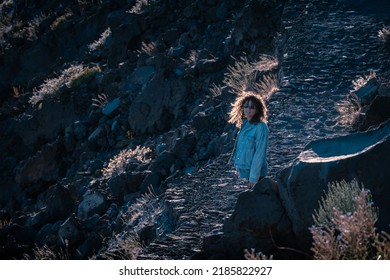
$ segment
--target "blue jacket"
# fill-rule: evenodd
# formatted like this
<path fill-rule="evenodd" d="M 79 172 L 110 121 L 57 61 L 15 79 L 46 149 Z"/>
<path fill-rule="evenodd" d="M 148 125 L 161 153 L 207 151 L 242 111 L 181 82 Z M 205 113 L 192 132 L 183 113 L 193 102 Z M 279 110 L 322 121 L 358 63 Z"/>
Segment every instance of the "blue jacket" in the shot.
<path fill-rule="evenodd" d="M 265 122 L 261 122 L 252 124 L 245 120 L 242 125 L 237 138 L 233 153 L 234 163 L 235 168 L 237 169 L 241 178 L 247 178 L 251 182 L 257 182 L 260 177 L 266 176 L 268 169 L 268 165 L 266 157 L 267 156 L 268 140 L 268 127 Z"/>

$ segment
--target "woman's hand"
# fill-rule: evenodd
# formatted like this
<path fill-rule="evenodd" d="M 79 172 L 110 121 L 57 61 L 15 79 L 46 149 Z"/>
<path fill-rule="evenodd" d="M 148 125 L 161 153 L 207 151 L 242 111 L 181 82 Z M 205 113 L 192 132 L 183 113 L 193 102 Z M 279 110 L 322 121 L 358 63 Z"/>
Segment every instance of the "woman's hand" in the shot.
<path fill-rule="evenodd" d="M 253 188 L 254 187 L 256 183 L 252 182 L 249 182 L 249 186 L 248 184 L 249 188 Z"/>

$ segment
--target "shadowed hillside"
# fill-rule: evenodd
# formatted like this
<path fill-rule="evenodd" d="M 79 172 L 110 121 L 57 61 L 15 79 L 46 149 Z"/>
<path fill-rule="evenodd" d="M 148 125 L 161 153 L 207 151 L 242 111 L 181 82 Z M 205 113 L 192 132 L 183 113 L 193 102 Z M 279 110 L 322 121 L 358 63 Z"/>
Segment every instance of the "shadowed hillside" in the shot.
<path fill-rule="evenodd" d="M 372 130 L 389 118 L 389 41 L 387 37 L 389 17 L 383 10 L 390 5 L 379 1 L 285 1 L 269 0 L 223 1 L 120 0 L 62 1 L 2 1 L 0 8 L 0 126 L 1 132 L 0 257 L 4 259 L 36 258 L 43 255 L 49 258 L 89 259 L 126 258 L 142 259 L 243 258 L 242 250 L 251 246 L 282 259 L 307 258 L 307 256 L 279 250 L 275 244 L 297 248 L 308 253 L 308 239 L 299 240 L 308 233 L 300 228 L 301 222 L 310 224 L 310 207 L 318 201 L 318 195 L 329 180 L 357 178 L 372 185 L 373 196 L 381 210 L 379 220 L 381 228 L 386 230 L 388 207 L 388 191 L 383 190 L 388 178 L 384 176 L 372 181 L 366 179 L 388 163 L 389 158 L 363 152 L 369 146 L 387 149 L 387 126 L 370 136 L 360 135 L 337 139 L 333 142 L 354 141 L 354 145 L 330 151 L 324 138 L 343 137 Z M 259 203 L 270 206 L 269 223 L 278 220 L 274 236 L 256 239 L 254 234 L 239 232 L 244 226 L 235 224 L 238 218 L 251 228 L 267 209 L 254 209 L 256 218 L 245 220 L 251 210 L 235 203 L 249 194 L 246 184 L 234 176 L 233 168 L 227 162 L 238 130 L 226 120 L 232 102 L 242 89 L 259 89 L 267 100 L 270 132 L 268 157 L 270 165 L 269 186 L 253 190 Z M 349 158 L 351 153 L 378 162 L 366 176 L 360 175 L 360 164 L 347 162 L 345 169 L 327 173 L 313 173 L 305 180 L 293 171 L 301 169 L 303 156 L 310 154 L 310 147 L 317 148 L 311 156 Z M 311 200 L 305 217 L 294 204 L 296 186 L 307 186 L 301 180 L 310 185 L 321 180 L 315 191 L 306 193 Z M 304 174 L 314 166 L 302 167 Z"/>

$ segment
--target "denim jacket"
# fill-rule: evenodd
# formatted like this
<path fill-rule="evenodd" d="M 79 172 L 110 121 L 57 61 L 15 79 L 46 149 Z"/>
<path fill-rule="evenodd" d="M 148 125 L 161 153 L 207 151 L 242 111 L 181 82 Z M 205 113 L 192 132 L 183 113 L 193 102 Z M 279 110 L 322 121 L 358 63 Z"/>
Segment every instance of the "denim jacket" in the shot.
<path fill-rule="evenodd" d="M 240 178 L 247 178 L 251 182 L 257 182 L 260 177 L 266 176 L 268 169 L 268 165 L 266 157 L 268 145 L 268 125 L 264 122 L 252 124 L 245 120 L 238 134 L 232 156 L 234 160 L 234 165 L 238 172 L 239 172 Z"/>

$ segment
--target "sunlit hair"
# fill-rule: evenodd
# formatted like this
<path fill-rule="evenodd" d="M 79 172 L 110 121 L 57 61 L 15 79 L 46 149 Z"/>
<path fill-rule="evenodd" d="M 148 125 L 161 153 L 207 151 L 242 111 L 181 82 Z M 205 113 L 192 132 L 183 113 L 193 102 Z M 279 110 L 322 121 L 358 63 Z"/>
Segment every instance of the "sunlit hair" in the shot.
<path fill-rule="evenodd" d="M 267 109 L 263 99 L 259 96 L 251 92 L 245 92 L 238 97 L 234 103 L 232 103 L 232 108 L 229 114 L 228 123 L 234 123 L 237 127 L 241 127 L 244 117 L 244 112 L 243 108 L 245 103 L 251 101 L 255 105 L 256 109 L 256 113 L 250 121 L 252 123 L 257 123 L 262 121 L 267 123 Z"/>

